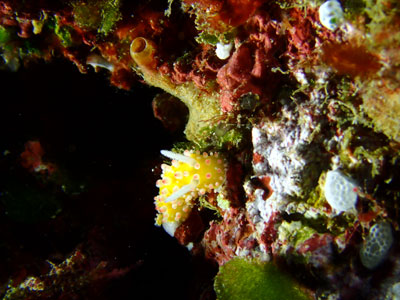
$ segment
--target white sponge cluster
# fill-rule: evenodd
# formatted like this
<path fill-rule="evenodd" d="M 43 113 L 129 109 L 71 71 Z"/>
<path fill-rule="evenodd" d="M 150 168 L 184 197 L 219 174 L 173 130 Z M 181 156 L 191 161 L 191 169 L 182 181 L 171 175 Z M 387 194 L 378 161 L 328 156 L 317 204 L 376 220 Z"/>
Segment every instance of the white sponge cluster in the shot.
<path fill-rule="evenodd" d="M 335 213 L 338 214 L 342 212 L 357 212 L 355 207 L 357 199 L 356 186 L 350 179 L 345 176 L 338 170 L 334 170 L 332 171 L 328 171 L 326 175 L 324 190 L 325 197 Z"/>
<path fill-rule="evenodd" d="M 362 263 L 366 268 L 371 269 L 375 268 L 385 259 L 388 252 L 393 242 L 393 237 L 391 228 L 390 224 L 384 222 L 380 222 L 371 227 L 368 235 L 360 251 L 360 258 Z"/>
<path fill-rule="evenodd" d="M 344 17 L 342 8 L 339 2 L 335 0 L 329 0 L 322 4 L 319 9 L 319 18 L 322 25 L 332 31 L 336 30 L 343 22 L 344 21 Z"/>

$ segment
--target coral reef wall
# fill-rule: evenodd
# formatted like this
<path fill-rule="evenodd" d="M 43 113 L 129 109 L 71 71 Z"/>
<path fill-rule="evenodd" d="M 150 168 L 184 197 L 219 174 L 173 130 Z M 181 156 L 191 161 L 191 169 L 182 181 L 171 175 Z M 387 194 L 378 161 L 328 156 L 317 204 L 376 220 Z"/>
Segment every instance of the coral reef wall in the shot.
<path fill-rule="evenodd" d="M 299 286 L 307 298 L 324 299 L 398 299 L 400 282 L 399 235 L 400 160 L 400 37 L 399 32 L 400 6 L 397 0 L 168 0 L 129 1 L 115 0 L 86 0 L 25 2 L 2 0 L 0 4 L 0 46 L 3 70 L 9 72 L 61 58 L 71 61 L 81 73 L 100 72 L 114 86 L 131 95 L 139 83 L 156 88 L 158 92 L 153 101 L 153 113 L 171 134 L 185 133 L 169 145 L 163 144 L 164 163 L 154 162 L 154 173 L 159 191 L 145 200 L 155 204 L 156 225 L 161 226 L 195 257 L 199 257 L 221 270 L 219 278 L 231 278 L 222 267 L 233 259 L 247 259 L 261 270 L 268 269 L 286 272 L 283 276 L 295 291 Z M 42 145 L 32 141 L 26 144 L 22 157 L 23 167 L 29 171 L 52 177 L 58 166 L 44 158 Z M 41 286 L 37 279 L 28 277 L 23 283 Z M 218 282 L 216 294 L 230 296 Z M 206 295 L 198 295 L 198 299 L 211 299 L 216 296 L 211 292 Z M 53 199 L 51 209 L 57 212 L 57 199 Z M 149 101 L 132 96 L 131 102 Z M 65 268 L 66 261 L 52 268 Z M 155 133 L 153 140 L 162 138 Z M 5 291 L 6 298 L 13 292 Z"/>

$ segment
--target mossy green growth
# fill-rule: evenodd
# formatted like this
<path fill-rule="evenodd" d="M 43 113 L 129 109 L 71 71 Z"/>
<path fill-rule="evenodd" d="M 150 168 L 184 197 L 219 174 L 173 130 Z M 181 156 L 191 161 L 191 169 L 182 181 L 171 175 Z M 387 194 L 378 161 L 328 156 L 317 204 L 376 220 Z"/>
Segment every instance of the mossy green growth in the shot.
<path fill-rule="evenodd" d="M 12 34 L 9 29 L 2 26 L 0 26 L 0 47 L 3 44 L 7 43 L 8 41 L 12 39 Z"/>
<path fill-rule="evenodd" d="M 219 41 L 218 37 L 216 35 L 210 34 L 206 32 L 201 32 L 197 38 L 196 36 L 196 41 L 200 44 L 207 44 L 216 45 Z"/>
<path fill-rule="evenodd" d="M 236 33 L 235 30 L 234 30 L 223 33 L 216 33 L 212 34 L 206 31 L 201 32 L 196 38 L 196 41 L 200 44 L 206 44 L 215 45 L 219 42 L 227 43 L 232 42 L 234 38 Z"/>
<path fill-rule="evenodd" d="M 400 7 L 400 3 L 396 0 L 365 0 L 365 11 L 368 16 L 371 20 L 370 26 L 373 30 L 373 27 L 377 25 L 387 24 L 392 16 L 399 13 Z"/>
<path fill-rule="evenodd" d="M 296 249 L 302 245 L 305 241 L 313 237 L 317 232 L 316 230 L 310 227 L 305 225 L 300 221 L 293 221 L 291 222 L 283 221 L 278 230 L 278 234 L 279 240 L 284 242 L 286 244 L 282 248 L 283 251 L 286 251 L 291 245 Z"/>
<path fill-rule="evenodd" d="M 221 267 L 215 279 L 214 286 L 218 300 L 261 300 L 278 300 L 287 299 L 296 300 L 311 299 L 300 289 L 298 284 L 287 274 L 279 270 L 276 266 L 271 263 L 264 263 L 254 260 L 248 260 L 240 258 L 234 258 Z"/>
<path fill-rule="evenodd" d="M 224 195 L 220 193 L 219 195 L 218 193 L 217 199 L 216 197 L 218 207 L 222 208 L 220 209 L 226 210 L 230 208 L 230 202 Z"/>
<path fill-rule="evenodd" d="M 73 30 L 69 26 L 65 26 L 60 23 L 60 18 L 57 16 L 51 16 L 46 24 L 46 27 L 51 30 L 53 30 L 55 34 L 59 39 L 63 46 L 67 47 L 72 46 L 73 43 L 72 38 L 71 31 Z"/>
<path fill-rule="evenodd" d="M 318 209 L 322 209 L 324 206 L 326 201 L 322 191 L 325 181 L 325 172 L 322 172 L 319 178 L 318 183 L 314 190 L 311 191 L 307 198 L 306 203 Z"/>
<path fill-rule="evenodd" d="M 346 1 L 342 4 L 343 6 L 345 17 L 348 20 L 354 20 L 362 14 L 365 9 L 365 5 L 366 5 L 364 0 L 350 0 Z"/>
<path fill-rule="evenodd" d="M 122 19 L 122 16 L 119 10 L 120 6 L 120 1 L 118 0 L 115 0 L 111 1 L 105 1 L 103 6 L 102 9 L 102 22 L 100 27 L 98 31 L 102 34 L 106 35 L 113 30 L 115 23 L 121 19 Z"/>
<path fill-rule="evenodd" d="M 214 125 L 207 127 L 202 127 L 200 134 L 205 137 L 198 142 L 199 148 L 214 148 L 218 150 L 225 150 L 238 149 L 242 147 L 245 140 L 245 134 L 246 128 L 240 128 L 233 126 L 235 125 L 228 124 L 221 122 L 220 124 Z"/>
<path fill-rule="evenodd" d="M 321 0 L 275 0 L 275 3 L 279 5 L 281 9 L 285 9 L 298 8 L 306 12 L 308 7 L 309 8 L 315 8 L 321 5 L 325 1 Z"/>
<path fill-rule="evenodd" d="M 108 35 L 113 29 L 117 21 L 121 20 L 122 16 L 120 10 L 120 0 L 106 0 L 100 1 L 94 0 L 82 1 L 80 0 L 73 3 L 72 2 L 74 19 L 77 25 L 85 29 L 90 30 L 95 30 L 99 33 L 104 35 Z"/>
<path fill-rule="evenodd" d="M 362 96 L 363 100 L 362 108 L 371 119 L 374 127 L 375 131 L 384 133 L 389 138 L 397 142 L 400 142 L 400 118 L 398 117 L 400 113 L 400 86 L 397 80 L 373 80 L 365 86 L 365 90 Z"/>
<path fill-rule="evenodd" d="M 208 202 L 206 197 L 202 196 L 203 197 L 199 197 L 198 200 L 199 205 L 201 208 L 205 208 L 210 210 L 214 212 L 216 218 L 222 217 L 221 216 L 217 207 L 213 205 L 209 202 Z"/>

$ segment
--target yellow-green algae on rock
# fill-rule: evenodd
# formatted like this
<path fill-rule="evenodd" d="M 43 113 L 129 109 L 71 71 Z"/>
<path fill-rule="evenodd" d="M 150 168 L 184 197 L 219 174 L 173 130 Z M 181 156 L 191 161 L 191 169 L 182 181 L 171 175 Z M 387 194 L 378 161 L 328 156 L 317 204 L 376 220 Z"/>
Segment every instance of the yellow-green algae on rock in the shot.
<path fill-rule="evenodd" d="M 177 84 L 173 83 L 170 77 L 162 74 L 156 70 L 156 60 L 155 62 L 156 48 L 152 41 L 139 37 L 132 41 L 130 48 L 130 53 L 137 66 L 137 72 L 142 75 L 145 82 L 152 86 L 160 88 L 179 99 L 188 107 L 189 113 L 189 119 L 185 131 L 186 136 L 188 140 L 198 142 L 205 138 L 206 133 L 203 129 L 207 128 L 220 114 L 218 95 L 217 91 L 203 91 L 196 87 L 193 82 L 188 82 L 181 84 Z"/>
<path fill-rule="evenodd" d="M 248 260 L 240 258 L 235 258 L 220 267 L 219 271 L 215 279 L 214 288 L 216 292 L 218 300 L 269 300 L 280 300 L 285 299 L 296 300 L 311 299 L 302 291 L 297 283 L 289 276 L 280 270 L 272 263 L 259 262 L 256 260 Z"/>
<path fill-rule="evenodd" d="M 375 130 L 382 132 L 387 136 L 397 142 L 400 142 L 400 89 L 397 83 L 381 80 L 374 80 L 368 85 L 364 94 L 363 95 L 363 109 L 371 119 L 374 126 Z"/>

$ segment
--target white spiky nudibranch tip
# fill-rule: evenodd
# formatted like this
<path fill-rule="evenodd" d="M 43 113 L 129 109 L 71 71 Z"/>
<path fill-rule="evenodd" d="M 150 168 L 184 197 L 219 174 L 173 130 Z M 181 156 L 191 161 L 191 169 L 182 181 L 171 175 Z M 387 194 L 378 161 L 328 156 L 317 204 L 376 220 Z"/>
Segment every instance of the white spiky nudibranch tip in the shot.
<path fill-rule="evenodd" d="M 193 181 L 189 184 L 183 186 L 177 191 L 172 194 L 168 197 L 166 198 L 164 202 L 167 203 L 175 200 L 183 196 L 193 190 L 198 185 L 198 181 L 194 180 L 191 180 Z"/>
<path fill-rule="evenodd" d="M 162 155 L 171 159 L 174 160 L 189 164 L 189 165 L 194 166 L 197 162 L 196 160 L 191 157 L 177 153 L 167 150 L 162 150 L 160 151 Z"/>

